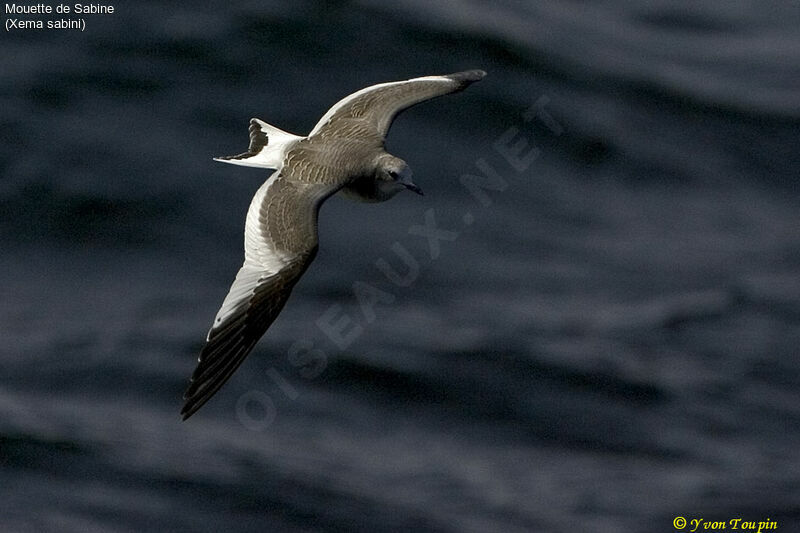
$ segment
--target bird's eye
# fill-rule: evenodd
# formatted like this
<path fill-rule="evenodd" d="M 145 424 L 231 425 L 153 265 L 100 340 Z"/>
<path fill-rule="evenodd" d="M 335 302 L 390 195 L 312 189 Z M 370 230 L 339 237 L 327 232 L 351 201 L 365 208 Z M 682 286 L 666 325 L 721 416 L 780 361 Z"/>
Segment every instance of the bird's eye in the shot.
<path fill-rule="evenodd" d="M 398 178 L 398 174 L 397 172 L 393 170 L 389 170 L 388 173 L 393 179 L 397 180 Z"/>

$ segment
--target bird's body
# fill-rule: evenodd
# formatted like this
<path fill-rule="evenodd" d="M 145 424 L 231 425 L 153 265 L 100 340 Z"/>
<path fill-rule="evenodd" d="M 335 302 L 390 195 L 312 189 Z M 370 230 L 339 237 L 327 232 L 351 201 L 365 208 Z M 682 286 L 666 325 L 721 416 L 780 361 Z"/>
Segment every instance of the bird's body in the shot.
<path fill-rule="evenodd" d="M 248 210 L 245 227 L 245 260 L 211 327 L 186 393 L 182 414 L 185 420 L 199 409 L 227 380 L 238 367 L 283 308 L 294 286 L 316 255 L 318 243 L 317 232 L 317 215 L 322 202 L 336 192 L 361 201 L 374 202 L 386 201 L 404 188 L 422 194 L 411 180 L 411 173 L 406 162 L 384 151 L 384 140 L 393 119 L 403 109 L 434 97 L 462 90 L 485 75 L 484 71 L 469 71 L 445 76 L 431 76 L 399 82 L 383 83 L 363 89 L 341 100 L 328 111 L 306 137 L 297 136 L 283 131 L 258 119 L 251 119 L 248 152 L 216 160 L 234 164 L 276 169 L 257 191 Z"/>

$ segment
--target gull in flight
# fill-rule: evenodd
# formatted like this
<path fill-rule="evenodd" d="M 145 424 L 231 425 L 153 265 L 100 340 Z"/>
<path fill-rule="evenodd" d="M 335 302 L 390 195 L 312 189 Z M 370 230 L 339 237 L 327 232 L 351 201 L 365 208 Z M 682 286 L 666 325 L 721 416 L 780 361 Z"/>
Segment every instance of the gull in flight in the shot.
<path fill-rule="evenodd" d="M 305 137 L 293 135 L 255 118 L 250 120 L 248 152 L 215 160 L 227 163 L 275 170 L 254 195 L 246 217 L 244 245 L 244 262 L 215 317 L 184 398 L 182 413 L 184 421 L 206 403 L 234 373 L 283 308 L 294 286 L 315 257 L 318 246 L 317 218 L 321 203 L 337 192 L 359 201 L 381 202 L 406 189 L 423 194 L 413 182 L 411 170 L 405 161 L 386 152 L 384 148 L 385 137 L 395 116 L 404 109 L 430 99 L 462 90 L 485 76 L 485 71 L 472 70 L 448 75 L 420 77 L 404 81 L 377 84 L 355 92 L 335 104 Z"/>

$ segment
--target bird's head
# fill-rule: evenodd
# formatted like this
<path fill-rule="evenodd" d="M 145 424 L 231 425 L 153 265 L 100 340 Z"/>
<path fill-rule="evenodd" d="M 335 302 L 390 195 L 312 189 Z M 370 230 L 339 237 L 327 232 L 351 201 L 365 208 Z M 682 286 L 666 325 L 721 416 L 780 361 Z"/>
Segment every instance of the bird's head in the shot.
<path fill-rule="evenodd" d="M 380 159 L 376 176 L 378 186 L 382 193 L 390 197 L 405 189 L 407 189 L 421 195 L 423 194 L 420 188 L 413 183 L 412 178 L 412 170 L 405 161 L 396 157 L 387 154 Z"/>

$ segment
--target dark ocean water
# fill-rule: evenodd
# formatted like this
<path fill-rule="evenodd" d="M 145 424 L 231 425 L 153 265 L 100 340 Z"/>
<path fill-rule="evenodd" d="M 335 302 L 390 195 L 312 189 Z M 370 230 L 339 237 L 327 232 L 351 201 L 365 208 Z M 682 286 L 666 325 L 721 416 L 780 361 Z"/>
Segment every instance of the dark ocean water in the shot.
<path fill-rule="evenodd" d="M 800 31 L 800 10 L 794 2 L 547 1 L 365 2 L 218 2 L 117 4 L 114 15 L 87 17 L 86 31 L 10 31 L 0 36 L 0 277 L 0 530 L 6 532 L 277 531 L 672 532 L 674 517 L 777 522 L 779 531 L 800 531 Z M 241 152 L 251 115 L 303 135 L 337 99 L 373 83 L 482 67 L 490 75 L 467 91 L 408 110 L 394 125 L 387 147 L 410 164 L 426 197 L 403 194 L 384 204 L 366 206 L 335 197 L 321 210 L 321 251 L 275 324 L 232 380 L 188 423 L 179 421 L 180 400 L 208 327 L 242 259 L 242 231 L 246 209 L 266 172 L 214 163 L 210 157 Z M 474 197 L 461 183 L 489 167 L 504 186 Z M 327 316 L 347 319 L 352 337 L 343 348 L 317 324 Z M 407 287 L 389 281 L 377 264 L 405 269 L 399 250 L 417 267 Z M 381 291 L 379 304 L 364 310 L 353 291 L 354 281 Z M 448 234 L 430 243 L 413 230 L 427 219 Z M 502 147 L 525 141 L 523 161 L 502 156 Z"/>

